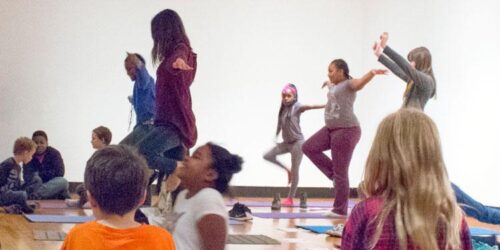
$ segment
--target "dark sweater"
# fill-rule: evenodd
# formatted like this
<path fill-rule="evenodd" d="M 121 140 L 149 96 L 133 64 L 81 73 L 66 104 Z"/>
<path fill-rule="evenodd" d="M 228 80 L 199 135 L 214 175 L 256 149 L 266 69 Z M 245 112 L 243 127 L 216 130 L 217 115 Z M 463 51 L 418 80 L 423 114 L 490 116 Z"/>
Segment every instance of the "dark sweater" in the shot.
<path fill-rule="evenodd" d="M 17 190 L 19 189 L 21 185 L 19 176 L 20 178 L 21 167 L 15 162 L 14 158 L 11 157 L 0 163 L 0 193 L 2 193 L 8 190 Z"/>
<path fill-rule="evenodd" d="M 49 146 L 46 150 L 42 155 L 44 155 L 42 162 L 40 162 L 38 158 L 40 155 L 35 154 L 31 162 L 27 164 L 24 168 L 24 178 L 27 183 L 36 171 L 38 174 L 44 183 L 56 177 L 60 177 L 64 176 L 65 168 L 62 157 L 58 150 Z"/>
<path fill-rule="evenodd" d="M 410 86 L 406 86 L 410 88 L 404 97 L 403 107 L 410 107 L 424 110 L 426 104 L 435 92 L 436 85 L 434 80 L 430 75 L 417 70 L 412 67 L 409 62 L 388 46 L 386 46 L 378 60 L 396 75 L 408 84 L 412 81 L 414 83 Z"/>
<path fill-rule="evenodd" d="M 165 125 L 170 124 L 175 126 L 180 133 L 183 143 L 188 149 L 195 145 L 197 138 L 197 132 L 195 118 L 192 107 L 190 88 L 196 74 L 197 60 L 197 55 L 185 44 L 179 44 L 170 57 L 164 59 L 157 70 L 156 97 L 156 108 L 155 125 Z M 185 71 L 172 68 L 172 64 L 177 58 L 181 58 L 194 69 L 190 71 Z"/>

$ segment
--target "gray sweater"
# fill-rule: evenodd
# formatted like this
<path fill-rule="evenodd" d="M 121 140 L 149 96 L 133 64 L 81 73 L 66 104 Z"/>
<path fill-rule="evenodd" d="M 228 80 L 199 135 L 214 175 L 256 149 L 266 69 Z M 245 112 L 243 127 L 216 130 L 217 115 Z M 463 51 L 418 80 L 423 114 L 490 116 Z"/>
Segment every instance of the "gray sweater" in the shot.
<path fill-rule="evenodd" d="M 414 82 L 404 97 L 403 107 L 411 107 L 423 110 L 427 102 L 432 96 L 435 91 L 436 85 L 434 79 L 430 75 L 417 70 L 412 67 L 409 62 L 388 46 L 386 46 L 378 60 L 378 61 L 384 65 L 396 75 L 408 84 L 412 81 Z"/>

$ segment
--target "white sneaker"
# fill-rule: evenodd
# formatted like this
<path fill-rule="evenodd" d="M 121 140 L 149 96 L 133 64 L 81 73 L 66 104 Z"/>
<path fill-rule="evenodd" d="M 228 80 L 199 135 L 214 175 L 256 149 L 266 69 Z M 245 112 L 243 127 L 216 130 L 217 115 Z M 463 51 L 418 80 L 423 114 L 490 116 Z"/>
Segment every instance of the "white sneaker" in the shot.
<path fill-rule="evenodd" d="M 343 229 L 344 229 L 344 225 L 343 224 L 333 225 L 333 229 L 327 231 L 326 234 L 330 236 L 338 237 L 342 237 Z"/>
<path fill-rule="evenodd" d="M 332 211 L 327 211 L 329 212 L 323 213 L 323 217 L 324 216 L 328 218 L 347 218 L 347 215 L 338 214 Z"/>
<path fill-rule="evenodd" d="M 77 199 L 65 199 L 65 203 L 67 207 L 74 208 L 78 208 L 79 200 Z"/>

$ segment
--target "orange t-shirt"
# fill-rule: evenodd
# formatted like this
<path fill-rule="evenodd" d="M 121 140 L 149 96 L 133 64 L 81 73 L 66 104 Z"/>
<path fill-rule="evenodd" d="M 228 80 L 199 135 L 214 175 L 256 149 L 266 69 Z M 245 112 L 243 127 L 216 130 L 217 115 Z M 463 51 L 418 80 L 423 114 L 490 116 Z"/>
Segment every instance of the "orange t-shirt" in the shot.
<path fill-rule="evenodd" d="M 83 224 L 74 226 L 66 237 L 61 248 L 62 249 L 80 249 L 105 250 L 120 249 L 142 249 L 146 250 L 165 249 L 175 249 L 174 241 L 170 233 L 159 227 L 144 224 L 137 227 L 125 229 L 116 229 L 100 224 L 95 221 L 91 221 Z"/>

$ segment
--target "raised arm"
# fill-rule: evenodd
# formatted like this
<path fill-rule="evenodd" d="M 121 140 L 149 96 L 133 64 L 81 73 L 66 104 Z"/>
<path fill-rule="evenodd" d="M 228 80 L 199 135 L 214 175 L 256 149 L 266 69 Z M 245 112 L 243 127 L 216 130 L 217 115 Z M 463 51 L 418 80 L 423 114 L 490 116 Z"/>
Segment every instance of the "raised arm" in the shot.
<path fill-rule="evenodd" d="M 383 50 L 383 53 L 393 61 L 402 71 L 406 75 L 418 86 L 424 83 L 429 81 L 431 77 L 428 75 L 415 69 L 409 62 L 395 51 L 390 48 L 387 44 L 388 38 L 388 33 L 384 32 L 380 38 L 380 45 Z M 404 80 L 407 82 L 409 80 Z M 423 85 L 419 87 L 424 87 Z"/>
<path fill-rule="evenodd" d="M 382 41 L 378 41 L 380 42 L 375 42 L 372 49 L 379 62 L 381 63 L 394 73 L 397 76 L 405 82 L 408 82 L 410 79 L 398 65 L 384 55 L 383 55 L 382 51 L 382 47 L 381 45 Z M 385 42 L 384 45 L 385 47 Z"/>
<path fill-rule="evenodd" d="M 321 109 L 325 107 L 326 105 L 324 104 L 322 105 L 304 105 L 300 107 L 299 111 L 302 112 L 313 109 Z"/>
<path fill-rule="evenodd" d="M 350 85 L 353 90 L 358 91 L 362 89 L 366 84 L 372 80 L 375 75 L 386 74 L 387 72 L 387 70 L 381 69 L 373 69 L 368 72 L 361 78 L 357 79 L 353 79 L 350 81 Z"/>

